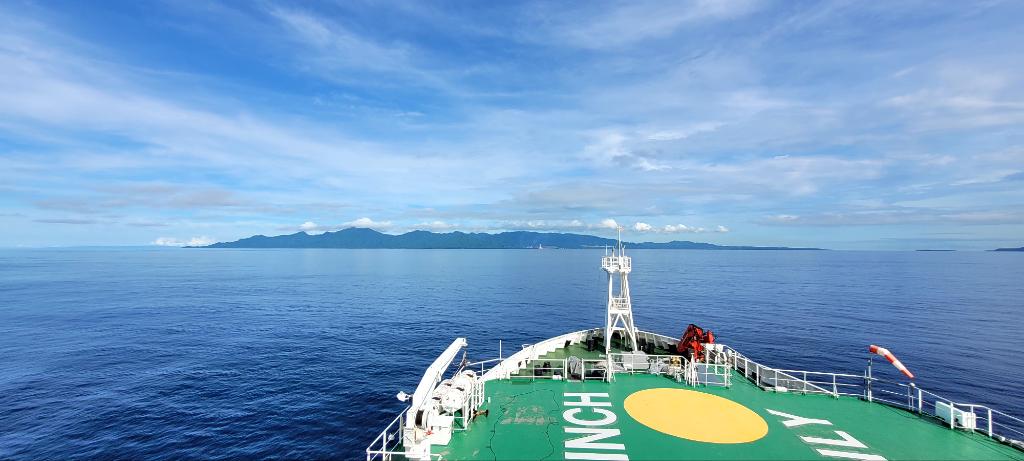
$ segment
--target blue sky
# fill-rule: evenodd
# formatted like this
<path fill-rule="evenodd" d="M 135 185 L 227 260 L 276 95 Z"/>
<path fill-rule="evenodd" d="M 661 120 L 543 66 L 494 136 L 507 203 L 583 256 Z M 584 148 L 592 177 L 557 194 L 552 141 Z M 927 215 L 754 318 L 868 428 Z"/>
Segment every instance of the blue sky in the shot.
<path fill-rule="evenodd" d="M 8 1 L 0 2 L 0 246 L 183 244 L 305 231 L 313 233 L 356 225 L 394 233 L 412 229 L 480 231 L 531 230 L 610 234 L 613 222 L 629 228 L 629 240 L 693 240 L 725 244 L 804 245 L 852 249 L 987 248 L 1024 245 L 1024 2 L 838 2 L 773 1 L 569 2 L 152 2 Z"/>

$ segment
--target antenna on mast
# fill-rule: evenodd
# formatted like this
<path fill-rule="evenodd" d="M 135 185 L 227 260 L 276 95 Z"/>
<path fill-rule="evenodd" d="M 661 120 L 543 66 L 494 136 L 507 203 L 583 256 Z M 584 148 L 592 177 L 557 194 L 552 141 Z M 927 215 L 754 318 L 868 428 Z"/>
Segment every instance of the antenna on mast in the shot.
<path fill-rule="evenodd" d="M 625 256 L 621 236 L 623 226 L 617 226 L 617 239 L 616 248 L 610 256 L 606 255 L 602 259 L 602 268 L 608 273 L 608 291 L 605 332 L 605 352 L 609 359 L 612 352 L 612 334 L 620 332 L 620 342 L 619 346 L 623 351 L 638 351 L 637 336 L 632 314 L 628 275 L 631 271 L 631 257 Z M 615 291 L 615 281 L 618 277 L 618 292 Z M 606 375 L 606 379 L 611 379 L 612 374 L 610 370 Z"/>

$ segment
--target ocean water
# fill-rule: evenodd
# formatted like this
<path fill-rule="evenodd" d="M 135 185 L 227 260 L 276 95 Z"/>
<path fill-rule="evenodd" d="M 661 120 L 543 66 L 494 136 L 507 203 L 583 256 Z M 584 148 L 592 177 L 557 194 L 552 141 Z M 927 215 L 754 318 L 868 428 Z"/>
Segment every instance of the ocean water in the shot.
<path fill-rule="evenodd" d="M 522 344 L 602 324 L 605 292 L 598 250 L 323 250 L 147 249 L 0 249 L 0 458 L 42 459 L 109 458 L 361 458 L 365 447 L 403 405 L 393 397 L 400 390 L 412 392 L 424 367 L 456 336 L 467 336 L 471 360 L 496 357 L 500 338 L 506 355 Z M 1013 414 L 1024 415 L 1024 368 L 1019 365 L 1024 346 L 1024 254 L 969 252 L 816 252 L 636 250 L 631 279 L 637 325 L 641 328 L 677 337 L 690 321 L 715 330 L 719 339 L 769 366 L 860 373 L 865 367 L 869 342 L 888 346 L 918 376 L 918 386 L 959 400 L 990 404 Z M 876 374 L 896 378 L 896 372 L 883 362 Z"/>

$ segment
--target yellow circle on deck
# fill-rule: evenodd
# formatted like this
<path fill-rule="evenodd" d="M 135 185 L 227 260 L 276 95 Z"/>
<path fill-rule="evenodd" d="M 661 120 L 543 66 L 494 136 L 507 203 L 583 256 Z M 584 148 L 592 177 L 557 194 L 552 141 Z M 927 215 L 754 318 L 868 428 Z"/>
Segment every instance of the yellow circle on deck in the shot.
<path fill-rule="evenodd" d="M 749 443 L 764 437 L 768 431 L 768 426 L 765 420 L 755 412 L 744 406 L 731 400 L 714 395 L 691 390 L 668 388 L 656 388 L 636 392 L 625 398 L 624 407 L 628 414 L 638 422 L 654 430 L 680 438 L 701 442 L 725 444 Z"/>

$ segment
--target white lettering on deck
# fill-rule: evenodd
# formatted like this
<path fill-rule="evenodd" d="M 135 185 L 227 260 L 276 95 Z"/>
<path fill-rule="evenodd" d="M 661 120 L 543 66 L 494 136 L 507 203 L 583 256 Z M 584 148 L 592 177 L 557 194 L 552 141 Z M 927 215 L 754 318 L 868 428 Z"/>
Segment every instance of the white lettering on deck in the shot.
<path fill-rule="evenodd" d="M 820 455 L 828 457 L 859 460 L 864 461 L 887 461 L 884 457 L 879 455 L 849 451 L 844 451 L 814 447 L 814 445 L 862 449 L 869 449 L 866 445 L 844 431 L 837 430 L 833 432 L 840 438 L 834 439 L 810 436 L 799 436 L 804 443 L 811 445 Z M 792 428 L 810 425 L 832 426 L 833 424 L 828 420 L 808 418 L 769 409 L 765 410 L 771 414 L 785 419 L 781 421 L 786 428 Z"/>
<path fill-rule="evenodd" d="M 886 458 L 879 455 L 867 454 L 852 452 L 839 451 L 822 449 L 815 450 L 822 455 L 825 456 L 850 459 L 854 459 L 866 461 L 886 461 Z"/>
<path fill-rule="evenodd" d="M 572 440 L 568 440 L 564 443 L 566 448 L 590 450 L 616 450 L 625 451 L 624 445 L 619 443 L 596 443 L 596 441 L 601 440 L 620 435 L 620 429 L 614 429 L 580 428 L 570 427 L 566 427 L 564 432 L 574 434 L 589 434 L 585 436 Z"/>
<path fill-rule="evenodd" d="M 806 418 L 778 411 L 767 409 L 768 412 L 774 415 L 786 418 L 786 420 L 782 422 L 788 428 L 796 427 L 808 424 L 818 424 L 831 426 L 833 424 L 827 420 Z"/>
<path fill-rule="evenodd" d="M 580 436 L 564 442 L 565 449 L 564 458 L 570 460 L 615 461 L 629 461 L 623 443 L 616 443 L 612 440 L 607 440 L 621 435 L 620 430 L 616 428 L 600 427 L 614 424 L 617 420 L 617 416 L 612 410 L 602 407 L 612 407 L 607 393 L 563 393 L 565 407 L 572 407 L 565 410 L 562 415 L 564 420 L 570 424 L 583 427 L 564 426 L 565 433 Z"/>
<path fill-rule="evenodd" d="M 837 440 L 814 437 L 806 436 L 799 437 L 806 443 L 837 446 L 857 448 L 868 448 L 863 443 L 855 439 L 846 432 L 838 430 L 834 432 L 842 438 L 842 440 Z"/>

